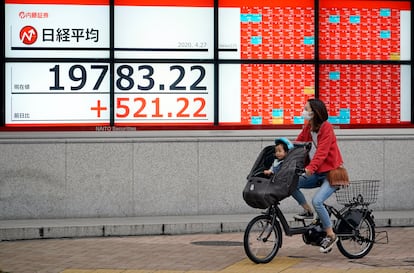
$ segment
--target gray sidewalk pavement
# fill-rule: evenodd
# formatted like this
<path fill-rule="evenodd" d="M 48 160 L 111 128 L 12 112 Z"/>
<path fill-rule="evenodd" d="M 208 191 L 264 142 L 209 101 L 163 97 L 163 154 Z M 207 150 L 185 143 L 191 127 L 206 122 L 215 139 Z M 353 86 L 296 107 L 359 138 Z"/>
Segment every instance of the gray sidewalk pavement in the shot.
<path fill-rule="evenodd" d="M 371 252 L 364 259 L 350 260 L 341 255 L 336 247 L 328 254 L 322 254 L 317 247 L 305 245 L 300 235 L 289 237 L 283 236 L 284 242 L 276 257 L 269 264 L 255 264 L 246 257 L 242 244 L 243 240 L 243 232 L 234 232 L 215 234 L 204 233 L 200 234 L 108 237 L 63 239 L 51 239 L 8 241 L 0 242 L 0 268 L 3 272 L 18 273 L 257 273 L 358 273 L 376 273 L 380 272 L 395 273 L 414 273 L 414 227 L 391 227 L 379 229 L 388 231 L 389 239 L 389 244 L 375 244 Z"/>
<path fill-rule="evenodd" d="M 152 217 L 89 219 L 0 221 L 0 233 L 4 241 L 0 241 L 0 270 L 12 273 L 175 273 L 278 273 L 320 273 L 324 272 L 343 273 L 369 272 L 414 273 L 414 211 L 374 212 L 378 231 L 388 231 L 389 244 L 375 244 L 373 249 L 365 258 L 354 260 L 346 259 L 336 248 L 329 254 L 321 254 L 317 247 L 304 244 L 300 235 L 289 237 L 284 235 L 282 247 L 273 261 L 268 264 L 255 265 L 246 257 L 243 247 L 243 231 L 247 223 L 254 215 L 227 215 L 180 217 Z M 11 236 L 27 236 L 20 241 Z"/>

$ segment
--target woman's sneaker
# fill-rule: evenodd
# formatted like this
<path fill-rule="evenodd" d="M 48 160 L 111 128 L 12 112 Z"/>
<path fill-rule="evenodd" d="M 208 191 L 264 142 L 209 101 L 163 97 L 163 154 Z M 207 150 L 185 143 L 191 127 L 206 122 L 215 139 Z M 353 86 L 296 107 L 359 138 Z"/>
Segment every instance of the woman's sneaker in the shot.
<path fill-rule="evenodd" d="M 314 216 L 313 212 L 311 212 L 306 210 L 301 213 L 294 216 L 294 219 L 299 220 L 309 219 L 313 219 L 314 217 Z"/>
<path fill-rule="evenodd" d="M 333 238 L 329 236 L 326 236 L 321 242 L 320 247 L 320 252 L 322 253 L 326 253 L 330 251 L 333 247 L 334 244 L 338 241 L 338 237 L 336 236 Z"/>

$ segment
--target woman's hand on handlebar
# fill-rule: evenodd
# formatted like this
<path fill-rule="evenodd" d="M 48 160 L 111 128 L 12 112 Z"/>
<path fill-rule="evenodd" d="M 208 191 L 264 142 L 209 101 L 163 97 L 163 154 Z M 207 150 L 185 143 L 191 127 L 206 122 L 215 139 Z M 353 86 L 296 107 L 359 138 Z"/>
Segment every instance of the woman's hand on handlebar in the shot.
<path fill-rule="evenodd" d="M 296 169 L 295 173 L 299 176 L 304 176 L 305 174 L 305 169 L 303 168 L 296 168 Z"/>
<path fill-rule="evenodd" d="M 308 177 L 312 175 L 312 173 L 309 169 L 305 168 L 304 170 L 304 174 Z"/>
<path fill-rule="evenodd" d="M 308 177 L 313 174 L 308 170 L 305 168 L 297 168 L 296 170 L 296 174 L 300 176 L 307 177 Z"/>

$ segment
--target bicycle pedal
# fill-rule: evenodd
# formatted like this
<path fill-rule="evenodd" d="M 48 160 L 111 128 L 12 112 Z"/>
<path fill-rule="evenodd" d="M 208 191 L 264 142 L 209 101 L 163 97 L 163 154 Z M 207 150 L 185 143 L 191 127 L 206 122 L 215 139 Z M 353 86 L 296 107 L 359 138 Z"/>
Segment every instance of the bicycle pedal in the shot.
<path fill-rule="evenodd" d="M 327 254 L 331 252 L 332 250 L 332 248 L 328 250 L 329 251 L 323 252 L 323 254 Z"/>

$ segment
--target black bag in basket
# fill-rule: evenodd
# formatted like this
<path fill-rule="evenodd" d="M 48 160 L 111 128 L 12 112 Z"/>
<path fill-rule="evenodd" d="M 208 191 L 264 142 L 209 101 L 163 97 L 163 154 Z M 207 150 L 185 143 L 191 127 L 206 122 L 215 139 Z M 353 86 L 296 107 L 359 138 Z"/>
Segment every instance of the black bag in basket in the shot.
<path fill-rule="evenodd" d="M 296 190 L 299 177 L 296 170 L 304 168 L 305 160 L 308 154 L 307 146 L 304 144 L 295 144 L 294 148 L 289 151 L 278 172 L 272 176 L 265 176 L 263 173 L 264 170 L 269 169 L 273 162 L 274 158 L 274 145 L 268 146 L 263 149 L 259 155 L 254 165 L 247 178 L 247 183 L 244 188 L 243 193 L 243 198 L 248 205 L 254 208 L 265 209 L 291 195 Z"/>

